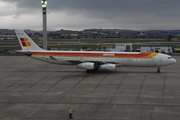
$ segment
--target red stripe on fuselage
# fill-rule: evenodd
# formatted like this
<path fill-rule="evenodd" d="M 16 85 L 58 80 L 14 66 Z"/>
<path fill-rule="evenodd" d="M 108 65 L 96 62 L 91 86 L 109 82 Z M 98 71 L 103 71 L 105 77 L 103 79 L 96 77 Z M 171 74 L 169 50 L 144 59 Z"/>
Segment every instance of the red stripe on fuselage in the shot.
<path fill-rule="evenodd" d="M 123 58 L 142 58 L 150 55 L 152 53 L 145 53 L 133 54 L 123 53 L 125 54 L 119 53 L 110 53 L 112 52 L 106 53 L 81 53 L 73 52 L 75 53 L 71 52 L 32 52 L 32 55 L 46 56 L 50 56 L 65 57 L 108 57 L 112 58 L 116 57 Z"/>

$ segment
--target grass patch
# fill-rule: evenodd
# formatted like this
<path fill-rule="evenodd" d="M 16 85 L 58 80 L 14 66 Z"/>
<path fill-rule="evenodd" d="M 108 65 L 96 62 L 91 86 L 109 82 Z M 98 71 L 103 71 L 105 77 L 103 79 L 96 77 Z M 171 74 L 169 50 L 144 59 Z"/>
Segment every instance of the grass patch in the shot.
<path fill-rule="evenodd" d="M 67 48 L 77 50 L 84 48 L 82 47 L 92 48 L 92 50 L 101 49 L 101 44 L 100 46 L 94 45 L 85 45 L 88 43 L 97 44 L 110 43 L 115 44 L 113 43 L 140 43 L 144 42 L 148 43 L 155 42 L 168 42 L 163 40 L 165 39 L 139 39 L 133 38 L 135 39 L 130 39 L 112 38 L 103 38 L 101 39 L 64 39 L 48 40 L 48 48 L 56 48 L 60 49 Z M 19 40 L 0 40 L 0 49 L 7 49 L 12 50 L 17 49 L 21 50 L 20 45 L 18 41 Z M 180 48 L 180 44 L 179 43 L 175 44 L 165 43 L 163 44 L 158 44 L 161 45 L 176 45 L 172 47 L 174 48 Z M 34 42 L 40 46 L 42 49 L 43 42 L 39 42 L 43 40 L 34 40 Z M 134 50 L 135 49 L 136 49 L 147 45 L 135 45 L 135 44 L 132 46 Z M 60 45 L 57 44 L 60 43 Z M 76 44 L 78 45 L 73 45 Z"/>

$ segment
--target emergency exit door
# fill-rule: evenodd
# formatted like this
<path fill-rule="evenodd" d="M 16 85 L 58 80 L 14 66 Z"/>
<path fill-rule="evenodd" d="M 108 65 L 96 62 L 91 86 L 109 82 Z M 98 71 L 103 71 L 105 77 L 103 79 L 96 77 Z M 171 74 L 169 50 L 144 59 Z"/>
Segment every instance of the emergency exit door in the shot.
<path fill-rule="evenodd" d="M 161 55 L 159 55 L 159 62 L 163 62 L 163 56 Z"/>

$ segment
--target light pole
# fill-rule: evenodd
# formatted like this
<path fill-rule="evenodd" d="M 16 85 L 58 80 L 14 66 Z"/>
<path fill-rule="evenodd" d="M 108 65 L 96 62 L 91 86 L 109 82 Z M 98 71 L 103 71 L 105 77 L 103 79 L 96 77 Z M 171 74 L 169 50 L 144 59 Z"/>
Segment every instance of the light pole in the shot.
<path fill-rule="evenodd" d="M 41 3 L 42 3 L 42 7 L 43 19 L 43 49 L 47 50 L 47 19 L 46 10 L 47 4 L 47 0 L 42 0 Z"/>

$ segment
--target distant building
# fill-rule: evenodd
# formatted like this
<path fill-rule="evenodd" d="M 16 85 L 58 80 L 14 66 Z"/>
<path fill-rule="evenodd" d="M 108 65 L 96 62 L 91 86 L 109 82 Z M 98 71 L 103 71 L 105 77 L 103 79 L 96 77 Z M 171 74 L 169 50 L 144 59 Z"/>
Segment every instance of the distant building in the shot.
<path fill-rule="evenodd" d="M 0 40 L 13 40 L 17 38 L 16 35 L 0 35 Z"/>
<path fill-rule="evenodd" d="M 113 46 L 109 46 L 103 45 L 102 47 L 101 45 L 101 50 L 106 51 L 110 51 L 111 48 L 112 50 Z"/>
<path fill-rule="evenodd" d="M 149 52 L 156 53 L 154 52 L 160 53 L 164 53 L 169 54 L 173 53 L 172 48 L 173 47 L 164 47 L 158 46 L 160 47 L 141 47 L 141 52 Z"/>
<path fill-rule="evenodd" d="M 132 43 L 116 43 L 115 46 L 114 50 L 113 48 L 109 49 L 110 51 L 117 52 L 131 52 L 132 50 Z"/>

